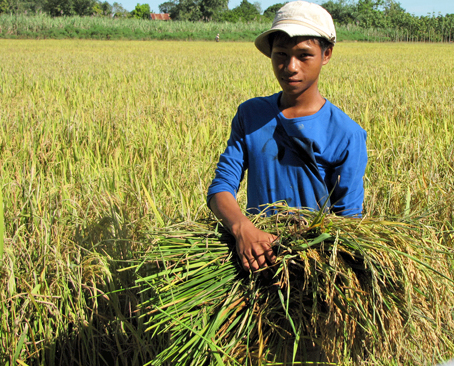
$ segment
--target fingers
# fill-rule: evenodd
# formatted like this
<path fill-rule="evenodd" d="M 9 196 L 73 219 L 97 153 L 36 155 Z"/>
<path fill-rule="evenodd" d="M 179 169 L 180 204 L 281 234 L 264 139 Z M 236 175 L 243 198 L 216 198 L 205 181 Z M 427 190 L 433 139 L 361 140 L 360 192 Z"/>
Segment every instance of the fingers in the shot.
<path fill-rule="evenodd" d="M 273 264 L 275 263 L 276 259 L 276 257 L 273 250 L 272 251 L 271 245 L 264 253 L 264 255 L 269 262 Z"/>
<path fill-rule="evenodd" d="M 244 270 L 248 272 L 250 271 L 250 267 L 248 259 L 245 256 L 241 255 L 240 256 L 240 260 L 242 264 Z"/>
<path fill-rule="evenodd" d="M 249 268 L 253 270 L 251 271 L 256 271 L 261 267 L 258 261 L 255 257 L 249 257 L 248 260 L 249 264 Z"/>
<path fill-rule="evenodd" d="M 261 263 L 253 256 L 248 257 L 244 256 L 243 257 L 242 264 L 245 271 L 250 271 L 252 270 L 254 272 L 260 269 L 260 268 L 264 268 L 267 267 L 266 261 L 265 263 Z"/>
<path fill-rule="evenodd" d="M 240 261 L 246 271 L 256 271 L 262 268 L 268 267 L 268 264 L 274 264 L 276 258 L 270 244 L 264 244 L 254 248 L 249 252 L 238 253 L 240 257 Z"/>
<path fill-rule="evenodd" d="M 239 256 L 240 262 L 246 271 L 256 271 L 261 268 L 265 268 L 274 263 L 276 259 L 271 246 L 277 238 L 276 236 L 262 231 L 253 226 L 251 227 L 247 227 L 243 230 L 237 230 L 236 241 L 237 252 Z"/>
<path fill-rule="evenodd" d="M 244 270 L 247 271 L 255 271 L 259 269 L 260 267 L 255 257 L 253 256 L 240 255 L 240 259 Z"/>
<path fill-rule="evenodd" d="M 262 254 L 257 254 L 255 257 L 256 263 L 257 263 L 259 268 L 264 268 L 268 266 L 267 263 L 267 258 L 265 254 L 266 253 L 260 253 Z"/>
<path fill-rule="evenodd" d="M 263 249 L 263 254 L 267 263 L 274 265 L 277 259 L 276 254 L 275 256 L 275 251 L 273 250 L 273 246 L 278 243 L 278 239 L 280 239 L 276 236 L 273 236 L 273 238 Z"/>

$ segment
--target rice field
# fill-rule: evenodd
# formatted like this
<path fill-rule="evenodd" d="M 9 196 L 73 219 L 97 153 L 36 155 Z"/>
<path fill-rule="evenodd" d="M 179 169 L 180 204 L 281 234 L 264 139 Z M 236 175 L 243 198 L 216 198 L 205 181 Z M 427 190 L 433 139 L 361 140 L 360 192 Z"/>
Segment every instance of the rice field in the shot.
<path fill-rule="evenodd" d="M 127 42 L 32 40 L 0 40 L 0 178 L 4 220 L 4 240 L 0 242 L 0 251 L 3 255 L 0 270 L 0 365 L 110 365 L 118 362 L 124 365 L 141 365 L 153 360 L 162 340 L 146 331 L 145 321 L 135 317 L 137 304 L 145 302 L 147 294 L 134 291 L 135 273 L 126 269 L 137 259 L 136 255 L 154 247 L 149 232 L 185 222 L 200 222 L 210 217 L 205 201 L 205 194 L 228 136 L 230 122 L 239 103 L 251 97 L 277 92 L 280 86 L 274 79 L 269 60 L 256 51 L 252 43 L 170 42 Z M 365 217 L 415 220 L 435 233 L 432 239 L 452 248 L 454 217 L 454 48 L 452 44 L 340 43 L 335 48 L 332 60 L 322 71 L 320 88 L 323 95 L 346 112 L 368 132 L 369 162 L 365 178 Z M 433 363 L 454 356 L 454 352 L 434 356 Z M 374 364 L 399 364 L 391 359 L 379 359 Z M 244 186 L 239 195 L 240 205 L 245 205 Z"/>

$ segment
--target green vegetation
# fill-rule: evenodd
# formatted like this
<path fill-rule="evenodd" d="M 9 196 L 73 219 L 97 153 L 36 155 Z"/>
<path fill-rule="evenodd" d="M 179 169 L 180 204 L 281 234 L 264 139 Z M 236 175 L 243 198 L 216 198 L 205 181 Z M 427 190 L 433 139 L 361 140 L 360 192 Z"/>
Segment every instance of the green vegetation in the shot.
<path fill-rule="evenodd" d="M 217 33 L 221 33 L 221 41 L 234 41 L 243 40 L 252 41 L 257 35 L 266 30 L 269 24 L 256 22 L 245 23 L 240 27 L 233 23 L 198 22 L 182 21 L 177 22 L 145 21 L 141 19 L 129 19 L 125 18 L 113 19 L 101 17 L 62 17 L 52 18 L 45 15 L 31 16 L 17 15 L 0 15 L 0 38 L 39 39 L 52 38 L 111 39 L 149 40 L 153 39 L 184 40 L 213 40 Z"/>
<path fill-rule="evenodd" d="M 137 318 L 137 306 L 150 298 L 150 294 L 133 288 L 136 279 L 149 275 L 154 267 L 149 263 L 136 272 L 129 268 L 155 248 L 158 230 L 185 222 L 202 222 L 211 217 L 205 203 L 205 194 L 228 136 L 231 120 L 239 103 L 253 96 L 267 95 L 280 89 L 268 61 L 250 43 L 180 42 L 109 42 L 74 40 L 0 40 L 0 183 L 3 199 L 4 225 L 4 251 L 0 269 L 0 364 L 11 366 L 20 361 L 28 365 L 113 365 L 116 361 L 138 366 L 153 360 L 168 342 L 167 335 L 145 332 L 147 318 Z M 365 180 L 365 218 L 391 218 L 396 221 L 417 222 L 415 239 L 423 238 L 432 244 L 452 248 L 454 219 L 454 106 L 452 102 L 454 79 L 454 53 L 451 44 L 360 43 L 336 44 L 333 58 L 322 72 L 320 86 L 322 94 L 345 111 L 367 131 L 369 160 Z M 375 365 L 398 365 L 398 360 L 380 357 L 370 362 Z M 454 356 L 452 349 L 434 356 L 434 363 Z M 239 191 L 239 203 L 245 207 L 245 186 Z M 417 359 L 421 353 L 416 349 L 406 356 Z M 440 313 L 453 310 L 441 305 Z"/>
<path fill-rule="evenodd" d="M 253 41 L 257 35 L 269 28 L 271 21 L 256 21 L 235 23 L 231 22 L 208 22 L 176 21 L 169 22 L 159 21 L 144 21 L 143 19 L 127 18 L 85 17 L 74 16 L 68 17 L 51 17 L 43 14 L 34 16 L 18 15 L 0 15 L 0 38 L 9 39 L 93 39 L 116 40 L 200 40 L 213 41 L 218 32 L 221 36 L 221 41 Z M 449 40 L 438 36 L 433 32 L 424 33 L 425 35 L 420 36 L 409 34 L 406 30 L 374 28 L 366 29 L 356 25 L 338 25 L 337 30 L 338 41 L 362 41 L 377 42 L 400 41 L 436 41 Z"/>

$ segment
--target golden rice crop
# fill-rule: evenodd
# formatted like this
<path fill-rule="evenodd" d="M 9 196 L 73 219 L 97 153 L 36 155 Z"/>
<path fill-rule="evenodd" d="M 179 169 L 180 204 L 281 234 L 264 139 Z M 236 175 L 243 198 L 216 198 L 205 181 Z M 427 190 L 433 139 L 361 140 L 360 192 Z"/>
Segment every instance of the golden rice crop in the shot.
<path fill-rule="evenodd" d="M 205 193 L 228 135 L 230 122 L 238 104 L 251 97 L 279 91 L 268 60 L 257 52 L 251 43 L 166 42 L 23 41 L 0 40 L 0 180 L 3 199 L 4 225 L 3 259 L 0 265 L 0 308 L 3 315 L 0 325 L 0 364 L 13 365 L 18 360 L 31 364 L 48 365 L 50 360 L 64 364 L 77 357 L 82 364 L 109 364 L 107 357 L 138 365 L 155 358 L 156 341 L 148 338 L 144 325 L 131 317 L 136 304 L 145 299 L 133 292 L 111 292 L 131 286 L 135 278 L 128 272 L 115 272 L 151 245 L 146 232 L 186 221 L 198 222 L 210 216 L 205 204 Z M 454 166 L 454 107 L 452 101 L 454 82 L 454 50 L 449 44 L 378 44 L 346 43 L 336 45 L 333 58 L 322 72 L 320 87 L 323 94 L 350 115 L 368 131 L 369 162 L 365 178 L 365 217 L 410 217 L 434 228 L 445 246 L 452 245 Z M 245 204 L 245 190 L 242 186 L 238 202 Z M 95 355 L 93 349 L 104 350 Z"/>

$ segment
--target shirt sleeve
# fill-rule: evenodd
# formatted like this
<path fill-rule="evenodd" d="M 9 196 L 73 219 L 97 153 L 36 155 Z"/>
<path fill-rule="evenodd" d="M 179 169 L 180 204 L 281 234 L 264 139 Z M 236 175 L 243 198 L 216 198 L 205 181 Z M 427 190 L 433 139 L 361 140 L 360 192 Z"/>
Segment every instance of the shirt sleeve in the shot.
<path fill-rule="evenodd" d="M 354 134 L 349 139 L 338 164 L 335 168 L 331 177 L 330 186 L 333 187 L 331 197 L 332 211 L 338 215 L 347 216 L 355 216 L 360 217 L 362 213 L 364 196 L 364 184 L 363 179 L 367 163 L 367 150 L 366 145 L 367 133 L 362 129 Z"/>
<path fill-rule="evenodd" d="M 227 143 L 227 146 L 224 152 L 220 157 L 215 174 L 215 177 L 209 187 L 207 195 L 207 204 L 210 208 L 210 200 L 214 194 L 221 192 L 230 192 L 235 198 L 247 167 L 247 152 L 245 144 L 245 137 L 244 128 L 240 116 L 240 111 L 238 110 L 232 121 L 230 137 Z"/>

